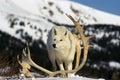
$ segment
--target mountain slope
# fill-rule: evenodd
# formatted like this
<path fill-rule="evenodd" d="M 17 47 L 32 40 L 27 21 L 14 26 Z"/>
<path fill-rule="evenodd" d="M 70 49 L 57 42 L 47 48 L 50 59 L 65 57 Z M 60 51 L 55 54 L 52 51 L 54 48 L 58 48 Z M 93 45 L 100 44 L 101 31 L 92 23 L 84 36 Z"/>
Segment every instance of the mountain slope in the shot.
<path fill-rule="evenodd" d="M 119 20 L 120 22 L 120 16 L 117 16 L 113 15 L 103 12 L 93 9 L 77 3 L 70 1 L 62 0 L 27 0 L 23 1 L 19 0 L 0 0 L 0 14 L 1 22 L 0 20 L 1 25 L 0 26 L 1 30 L 6 32 L 18 38 L 20 38 L 20 35 L 15 35 L 17 30 L 19 32 L 22 28 L 23 32 L 23 33 L 28 32 L 26 33 L 35 39 L 38 39 L 39 36 L 41 36 L 42 32 L 40 32 L 42 28 L 42 31 L 47 31 L 54 25 L 55 25 L 54 23 L 62 24 L 67 25 L 73 25 L 73 23 L 63 14 L 67 13 L 72 15 L 73 17 L 78 18 L 79 15 L 81 18 L 81 24 L 87 25 L 98 24 L 105 24 L 120 25 Z M 23 20 L 24 24 L 26 27 L 21 27 L 20 22 L 22 22 Z M 37 27 L 36 31 L 31 28 L 30 27 L 31 25 L 36 28 Z M 42 40 L 45 41 L 46 38 L 43 36 Z M 12 28 L 11 30 L 11 26 L 12 24 Z M 31 24 L 26 24 L 29 23 Z M 29 27 L 29 31 L 28 29 Z M 9 29 L 9 33 L 8 31 Z M 50 21 L 52 22 L 49 22 Z"/>
<path fill-rule="evenodd" d="M 111 24 L 120 25 L 119 20 L 120 20 L 120 16 L 113 15 L 111 14 L 96 10 L 92 8 L 85 6 L 81 4 L 76 3 L 71 1 L 65 0 L 40 0 L 42 1 L 38 0 L 35 1 L 31 0 L 22 1 L 20 0 L 12 0 L 13 2 L 23 9 L 33 14 L 45 17 L 55 22 L 57 22 L 63 24 L 67 24 L 71 25 L 71 22 L 65 17 L 64 13 L 70 14 L 76 18 L 79 16 L 80 16 L 82 20 L 81 22 L 85 24 Z M 27 4 L 29 5 L 26 5 Z"/>

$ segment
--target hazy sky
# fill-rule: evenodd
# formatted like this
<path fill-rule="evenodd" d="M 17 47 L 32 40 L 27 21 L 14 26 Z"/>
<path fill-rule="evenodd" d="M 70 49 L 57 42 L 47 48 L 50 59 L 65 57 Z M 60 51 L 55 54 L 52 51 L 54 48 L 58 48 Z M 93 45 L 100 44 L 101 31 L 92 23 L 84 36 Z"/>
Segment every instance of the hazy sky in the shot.
<path fill-rule="evenodd" d="M 80 3 L 91 7 L 94 8 L 105 11 L 110 13 L 115 14 L 120 16 L 120 0 L 73 0 L 71 1 L 79 2 Z"/>

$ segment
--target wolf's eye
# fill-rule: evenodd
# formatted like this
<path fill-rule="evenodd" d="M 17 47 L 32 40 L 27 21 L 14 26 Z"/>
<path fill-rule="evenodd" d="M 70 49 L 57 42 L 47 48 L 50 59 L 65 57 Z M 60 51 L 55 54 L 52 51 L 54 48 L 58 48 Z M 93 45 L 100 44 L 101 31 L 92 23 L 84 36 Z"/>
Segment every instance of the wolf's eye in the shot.
<path fill-rule="evenodd" d="M 60 41 L 63 41 L 61 38 Z"/>
<path fill-rule="evenodd" d="M 53 40 L 56 41 L 56 39 Z"/>

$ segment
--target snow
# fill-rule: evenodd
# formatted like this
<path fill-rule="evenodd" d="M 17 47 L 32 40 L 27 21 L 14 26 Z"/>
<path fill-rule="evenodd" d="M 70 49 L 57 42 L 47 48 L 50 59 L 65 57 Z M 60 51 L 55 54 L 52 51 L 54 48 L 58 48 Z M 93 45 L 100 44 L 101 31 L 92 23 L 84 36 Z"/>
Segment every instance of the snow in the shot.
<path fill-rule="evenodd" d="M 64 0 L 60 1 L 62 0 L 34 0 L 36 1 L 32 0 L 27 0 L 23 1 L 19 0 L 12 0 L 13 2 L 14 3 L 20 7 L 24 10 L 27 11 L 32 14 L 46 17 L 51 20 L 55 22 L 61 23 L 62 24 L 66 24 L 73 25 L 70 20 L 68 20 L 67 16 L 66 18 L 64 14 L 67 13 L 72 15 L 73 17 L 78 18 L 78 16 L 80 16 L 84 23 L 84 24 L 88 25 L 89 24 L 107 24 L 120 25 L 120 16 L 115 15 L 101 11 L 85 6 L 81 4 L 76 3 L 72 1 Z M 78 10 L 79 13 L 76 13 L 72 11 L 71 7 L 76 10 Z M 50 12 L 49 14 L 50 9 L 53 13 L 53 16 L 50 16 Z M 53 4 L 51 7 L 48 2 L 52 2 Z M 63 13 L 60 13 L 58 9 L 59 8 Z M 43 9 L 43 7 L 45 7 L 48 9 Z"/>
<path fill-rule="evenodd" d="M 73 77 L 71 78 L 40 78 L 40 80 L 104 80 L 105 79 L 95 79 L 82 77 Z M 39 80 L 39 79 L 36 78 L 35 80 Z"/>
<path fill-rule="evenodd" d="M 111 61 L 109 62 L 109 66 L 113 68 L 120 69 L 120 63 L 119 62 Z"/>
<path fill-rule="evenodd" d="M 120 44 L 119 45 L 120 41 L 119 39 L 111 39 L 113 40 L 109 41 L 115 45 L 119 46 Z"/>
<path fill-rule="evenodd" d="M 29 24 L 28 26 L 27 23 L 28 22 L 33 23 L 31 24 L 34 28 L 35 25 L 38 30 L 39 28 L 43 31 L 45 31 L 45 29 L 51 30 L 50 29 L 53 25 L 53 24 L 48 22 L 44 20 L 38 20 L 38 21 L 27 18 L 19 17 L 20 16 L 15 16 L 15 15 L 11 17 L 8 16 L 10 15 L 5 14 L 1 14 L 3 15 L 5 16 L 0 16 L 1 20 L 0 22 L 1 26 L 0 24 L 0 30 L 1 30 L 9 34 L 10 34 L 15 37 L 24 41 L 20 36 L 20 34 L 16 34 L 16 31 L 20 29 L 24 30 L 23 33 L 23 35 L 26 31 L 28 35 L 32 37 L 33 40 L 38 40 L 40 37 L 41 36 L 43 41 L 45 41 L 46 43 L 47 37 L 47 33 L 49 32 L 44 32 L 44 34 L 41 32 L 35 29 L 31 29 Z M 8 22 L 9 18 L 12 19 L 18 18 L 21 20 L 16 21 L 16 23 L 20 23 L 20 21 L 24 21 L 26 26 L 24 27 L 19 26 L 21 25 L 15 25 L 14 28 L 10 28 L 10 23 Z M 7 15 L 7 20 L 6 18 Z"/>
<path fill-rule="evenodd" d="M 56 77 L 50 78 L 25 78 L 23 74 L 21 79 L 15 78 L 11 79 L 13 78 L 6 78 L 0 77 L 0 79 L 4 80 L 2 79 L 7 80 L 7 79 L 14 80 L 22 80 L 20 79 L 27 80 L 106 80 L 101 78 L 100 79 L 96 79 L 84 77 L 80 76 L 81 77 L 77 77 L 65 78 Z"/>
<path fill-rule="evenodd" d="M 37 75 L 40 77 L 32 78 L 28 78 L 24 76 L 26 75 L 23 74 L 15 75 L 11 77 L 1 77 L 0 75 L 0 80 L 106 80 L 102 78 L 95 79 L 81 76 L 77 75 L 72 76 L 68 78 L 54 77 L 44 77 L 44 76 L 37 73 L 31 73 Z"/>
<path fill-rule="evenodd" d="M 103 48 L 102 47 L 96 44 L 95 43 L 93 47 L 95 47 L 93 48 L 99 50 L 100 52 Z"/>
<path fill-rule="evenodd" d="M 104 35 L 105 34 L 104 31 L 99 31 L 99 32 L 95 37 L 98 39 L 102 38 Z"/>
<path fill-rule="evenodd" d="M 21 29 L 25 30 L 23 31 L 23 35 L 26 31 L 30 37 L 31 36 L 33 40 L 38 40 L 40 37 L 41 36 L 43 41 L 46 43 L 47 37 L 47 35 L 48 31 L 43 33 L 42 31 L 42 33 L 37 30 L 33 29 L 30 28 L 30 25 L 27 25 L 27 22 L 31 23 L 32 26 L 36 26 L 38 30 L 40 27 L 41 31 L 50 30 L 51 27 L 55 25 L 51 23 L 44 19 L 40 18 L 39 17 L 39 16 L 32 15 L 26 11 L 21 9 L 22 8 L 17 7 L 17 5 L 16 5 L 8 0 L 9 1 L 5 0 L 0 0 L 0 3 L 2 3 L 0 6 L 0 20 L 1 18 L 0 22 L 1 26 L 0 24 L 0 30 L 1 30 L 9 34 L 10 34 L 10 35 L 22 40 L 22 41 L 26 41 L 22 39 L 20 35 L 21 34 L 16 34 L 16 31 L 20 29 Z M 26 26 L 24 27 L 19 26 L 21 25 L 14 25 L 14 28 L 10 28 L 10 24 L 12 24 L 8 21 L 11 19 L 12 20 L 16 19 L 17 18 L 20 20 L 16 20 L 15 23 L 19 23 L 20 21 L 24 21 Z"/>

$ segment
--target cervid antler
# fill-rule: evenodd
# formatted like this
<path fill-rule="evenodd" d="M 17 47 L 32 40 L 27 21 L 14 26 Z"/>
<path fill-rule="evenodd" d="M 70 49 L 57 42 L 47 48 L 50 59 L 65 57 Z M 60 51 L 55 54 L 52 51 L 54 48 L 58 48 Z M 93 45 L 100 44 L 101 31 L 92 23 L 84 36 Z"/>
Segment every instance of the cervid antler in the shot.
<path fill-rule="evenodd" d="M 84 34 L 84 30 L 82 26 L 81 27 L 79 22 L 80 20 L 79 18 L 78 21 L 75 21 L 71 15 L 66 14 L 67 16 L 68 17 L 69 17 L 74 24 L 76 29 L 78 32 L 80 36 L 83 43 L 83 51 L 84 49 L 83 53 L 84 51 L 83 55 L 83 59 L 80 65 L 75 67 L 76 71 L 80 70 L 85 64 L 87 59 L 88 53 L 89 46 L 90 47 L 92 47 L 92 45 L 89 45 L 88 42 L 89 39 L 95 37 L 93 36 L 86 37 Z M 78 56 L 82 55 L 80 54 L 82 53 L 78 53 Z M 76 62 L 76 64 L 79 64 L 79 62 Z M 77 51 L 78 52 L 79 52 L 78 48 Z M 79 45 L 80 45 L 80 44 L 79 43 Z M 78 45 L 78 47 L 79 47 L 79 46 Z"/>
<path fill-rule="evenodd" d="M 50 78 L 51 77 L 52 77 L 58 74 L 67 73 L 75 73 L 81 69 L 85 64 L 87 59 L 88 54 L 88 50 L 91 45 L 88 44 L 88 40 L 94 36 L 86 37 L 84 34 L 83 27 L 80 26 L 79 21 L 80 20 L 76 21 L 74 20 L 72 16 L 66 14 L 72 21 L 74 24 L 76 29 L 79 33 L 79 35 L 81 38 L 81 40 L 79 40 L 78 35 L 74 34 L 73 34 L 75 38 L 77 43 L 76 48 L 77 52 L 76 65 L 74 69 L 72 70 L 61 71 L 57 71 L 53 72 L 46 69 L 36 64 L 31 58 L 30 54 L 30 50 L 28 46 L 28 43 L 27 45 L 27 49 L 26 47 L 23 51 L 24 56 L 22 56 L 26 59 L 27 63 L 28 63 L 32 66 L 48 74 Z M 80 59 L 79 59 L 81 55 L 81 52 L 82 48 L 84 52 L 83 55 L 83 59 L 81 63 L 79 63 L 80 61 Z M 80 41 L 84 42 L 83 43 L 83 47 L 80 46 Z M 27 53 L 25 52 L 26 48 L 28 52 Z M 26 66 L 21 66 L 24 67 Z"/>
<path fill-rule="evenodd" d="M 50 77 L 54 76 L 55 75 L 51 72 L 53 71 L 50 71 L 36 64 L 31 58 L 30 54 L 30 50 L 28 46 L 28 42 L 27 45 L 27 47 L 23 49 L 22 58 L 23 58 L 21 62 L 20 63 L 19 56 L 18 57 L 18 61 L 19 63 L 22 67 L 22 71 L 23 73 L 23 69 L 27 69 L 27 73 L 28 71 L 30 75 L 29 68 L 30 70 L 30 68 L 32 66 L 46 73 L 48 73 Z M 29 67 L 27 64 L 27 66 L 22 64 L 23 62 L 29 64 L 30 65 L 32 65 Z M 29 76 L 27 74 L 24 75 Z M 33 77 L 35 76 L 31 76 L 29 77 Z M 25 73 L 24 71 L 23 75 Z"/>
<path fill-rule="evenodd" d="M 18 56 L 18 61 L 21 66 L 22 66 L 23 69 L 27 69 L 27 72 L 29 72 L 29 70 L 30 68 L 28 68 L 29 66 L 23 65 L 23 64 L 21 64 L 21 62 L 26 62 L 28 64 L 46 73 L 49 75 L 49 77 L 54 77 L 55 75 L 57 75 L 57 74 L 62 74 L 62 73 L 73 73 L 76 72 L 76 70 L 71 70 L 70 71 L 68 70 L 68 71 L 55 71 L 55 72 L 50 71 L 36 64 L 31 58 L 31 56 L 30 56 L 30 49 L 29 50 L 28 43 L 27 43 L 27 47 L 25 49 L 23 49 L 23 53 L 22 53 L 23 55 L 22 55 L 22 58 L 23 58 L 22 61 L 20 62 L 20 60 L 19 60 L 19 56 Z M 28 74 L 25 74 L 27 76 Z M 33 77 L 32 75 L 31 77 Z M 26 73 L 26 72 L 23 72 Z M 26 50 L 28 50 L 26 51 Z M 26 52 L 27 52 L 27 53 Z M 30 73 L 29 73 L 30 74 Z"/>
<path fill-rule="evenodd" d="M 68 70 L 68 71 L 55 71 L 55 72 L 50 71 L 36 64 L 31 58 L 31 56 L 30 56 L 30 50 L 27 43 L 27 47 L 25 49 L 23 49 L 23 53 L 22 54 L 24 55 L 22 56 L 23 59 L 22 59 L 22 61 L 20 62 L 20 60 L 19 60 L 19 56 L 18 56 L 18 62 L 19 62 L 23 69 L 27 69 L 27 72 L 29 72 L 29 70 L 30 68 L 28 68 L 29 66 L 23 65 L 23 64 L 21 64 L 21 62 L 26 62 L 28 64 L 46 73 L 49 75 L 49 77 L 54 77 L 55 75 L 57 75 L 57 74 L 62 74 L 62 73 L 73 73 L 76 72 L 76 70 Z M 26 76 L 28 76 L 28 74 L 25 74 Z M 33 76 L 31 76 L 32 78 Z M 23 72 L 26 73 L 26 72 Z M 31 73 L 28 73 L 31 74 Z M 26 53 L 26 52 L 28 52 Z M 26 50 L 27 50 L 27 51 Z M 30 77 L 30 76 L 29 77 Z"/>
<path fill-rule="evenodd" d="M 29 64 L 30 63 L 27 63 L 25 59 L 22 59 L 22 61 L 19 60 L 19 56 L 17 56 L 18 62 L 22 67 L 22 69 L 19 69 L 20 73 L 24 74 L 28 77 L 36 77 L 29 71 L 31 67 Z M 24 55 L 25 56 L 23 53 L 22 56 Z M 23 56 L 22 58 L 24 58 Z"/>

